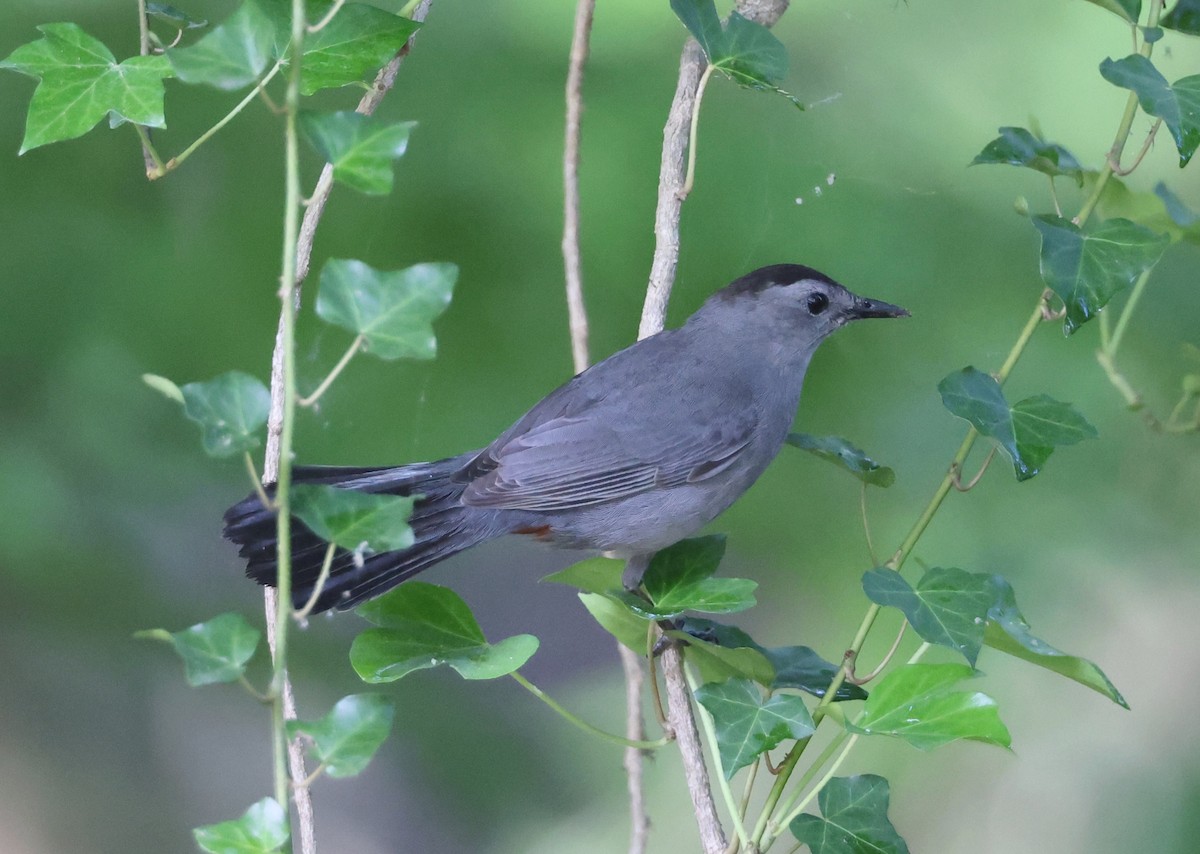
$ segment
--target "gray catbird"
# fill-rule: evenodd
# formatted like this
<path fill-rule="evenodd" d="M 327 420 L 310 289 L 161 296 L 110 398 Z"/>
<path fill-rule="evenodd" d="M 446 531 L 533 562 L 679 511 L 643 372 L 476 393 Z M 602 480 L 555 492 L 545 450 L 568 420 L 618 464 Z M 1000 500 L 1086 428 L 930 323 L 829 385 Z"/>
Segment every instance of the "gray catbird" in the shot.
<path fill-rule="evenodd" d="M 806 370 L 819 342 L 847 322 L 861 318 L 906 316 L 899 306 L 858 297 L 819 272 L 796 264 L 759 268 L 717 292 L 679 328 L 648 337 L 594 365 L 545 397 L 487 447 L 438 461 L 385 468 L 295 467 L 294 481 L 383 494 L 420 495 L 410 519 L 416 542 L 407 549 L 363 556 L 339 550 L 314 610 L 347 609 L 382 593 L 449 556 L 504 534 L 522 534 L 563 547 L 598 551 L 630 559 L 624 583 L 635 588 L 650 555 L 698 531 L 742 495 L 780 451 L 796 411 Z M 251 579 L 273 585 L 277 571 L 274 515 L 254 493 L 225 512 L 225 536 L 240 545 Z M 298 520 L 292 520 L 293 601 L 300 608 L 312 594 L 328 547 Z"/>

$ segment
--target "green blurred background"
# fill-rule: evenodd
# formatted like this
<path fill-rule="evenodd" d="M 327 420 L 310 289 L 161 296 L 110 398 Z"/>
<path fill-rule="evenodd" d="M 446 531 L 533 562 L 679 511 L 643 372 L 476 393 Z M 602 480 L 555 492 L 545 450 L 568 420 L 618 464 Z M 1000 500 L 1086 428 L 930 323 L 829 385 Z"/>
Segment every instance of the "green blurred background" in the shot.
<path fill-rule="evenodd" d="M 130 638 L 139 627 L 181 628 L 230 609 L 258 620 L 262 600 L 220 534 L 219 514 L 248 489 L 241 466 L 205 459 L 194 426 L 138 379 L 146 371 L 188 382 L 238 368 L 265 378 L 274 337 L 281 193 L 280 124 L 262 108 L 251 109 L 166 181 L 147 184 L 133 132 L 105 130 L 17 157 L 32 80 L 0 76 L 0 355 L 0 610 L 0 852 L 189 852 L 191 827 L 235 816 L 270 790 L 267 713 L 232 686 L 189 690 L 168 651 Z M 1099 61 L 1129 52 L 1129 30 L 1115 17 L 1079 0 L 965 3 L 948 0 L 796 4 L 776 30 L 793 57 L 787 88 L 817 107 L 800 114 L 780 99 L 714 81 L 703 108 L 696 190 L 685 205 L 675 323 L 726 281 L 766 262 L 806 262 L 862 292 L 910 307 L 911 321 L 855 327 L 824 345 L 809 376 L 798 427 L 845 435 L 899 472 L 895 487 L 872 495 L 872 526 L 881 551 L 893 549 L 937 483 L 964 427 L 942 409 L 934 387 L 953 368 L 999 366 L 1039 290 L 1035 232 L 1011 207 L 1018 194 L 1048 209 L 1045 179 L 1018 169 L 965 167 L 1001 125 L 1040 122 L 1045 134 L 1096 167 L 1110 144 L 1126 95 L 1099 78 Z M 1009 385 L 1014 397 L 1044 392 L 1077 404 L 1100 429 L 1100 440 L 1056 452 L 1040 477 L 1021 485 L 999 464 L 970 496 L 952 496 L 917 551 L 921 562 L 1006 574 L 1039 635 L 1098 662 L 1132 703 L 1129 713 L 1084 688 L 987 650 L 980 665 L 1014 737 L 1014 752 L 958 743 L 926 756 L 889 740 L 862 743 L 842 770 L 883 773 L 893 782 L 892 818 L 915 852 L 1195 852 L 1200 844 L 1200 727 L 1197 723 L 1200 464 L 1196 437 L 1163 438 L 1126 411 L 1094 362 L 1095 324 L 1068 340 L 1050 326 L 1040 331 Z M 381 269 L 445 259 L 462 267 L 455 300 L 438 326 L 440 356 L 434 363 L 356 362 L 297 431 L 300 461 L 372 465 L 432 458 L 481 445 L 571 372 L 560 262 L 562 88 L 574 4 L 563 0 L 439 1 L 382 114 L 420 122 L 389 198 L 334 190 L 314 258 L 358 257 Z M 469 685 L 451 673 L 423 672 L 386 689 L 398 704 L 395 734 L 361 778 L 315 785 L 319 838 L 323 852 L 608 852 L 625 850 L 626 820 L 620 750 L 581 737 L 510 681 Z M 664 1 L 600 0 L 585 93 L 582 246 L 594 358 L 633 340 L 651 254 L 659 148 L 684 33 Z M 805 643 L 836 659 L 865 608 L 858 578 L 868 566 L 853 480 L 811 457 L 786 450 L 761 482 L 713 527 L 731 535 L 726 571 L 760 580 L 760 606 L 737 620 L 765 644 Z M 544 640 L 527 673 L 595 722 L 618 729 L 623 710 L 613 645 L 567 589 L 537 581 L 571 558 L 504 541 L 461 556 L 427 576 L 462 593 L 491 637 L 528 630 Z M 1122 351 L 1127 373 L 1163 415 L 1190 363 L 1183 345 L 1200 343 L 1200 251 L 1177 245 L 1163 260 Z M 134 0 L 12 0 L 0 6 L 0 55 L 36 37 L 36 23 L 74 20 L 124 58 L 137 50 Z M 296 633 L 293 667 L 302 717 L 319 717 L 337 697 L 362 689 L 345 658 L 359 619 L 345 614 Z M 654 852 L 692 851 L 695 837 L 678 763 L 669 748 L 647 765 Z M 163 152 L 176 152 L 227 110 L 232 97 L 168 82 Z M 313 318 L 309 289 L 298 333 L 301 385 L 315 385 L 349 341 Z M 1181 172 L 1165 132 L 1131 183 L 1142 190 L 1162 179 L 1200 210 L 1198 167 Z M 1154 58 L 1170 80 L 1200 71 L 1200 41 L 1169 34 Z M 186 11 L 219 21 L 235 4 L 192 0 Z M 888 615 L 864 657 L 880 656 L 899 620 Z M 1066 210 L 1078 209 L 1077 192 L 1061 184 Z M 1134 147 L 1150 124 L 1136 121 Z"/>

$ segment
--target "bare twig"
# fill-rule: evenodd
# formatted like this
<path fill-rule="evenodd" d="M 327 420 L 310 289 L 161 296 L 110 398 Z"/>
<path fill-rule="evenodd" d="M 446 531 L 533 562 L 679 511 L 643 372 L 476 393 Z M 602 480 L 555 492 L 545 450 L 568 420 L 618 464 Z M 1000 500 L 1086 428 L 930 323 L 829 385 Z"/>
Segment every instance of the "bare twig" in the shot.
<path fill-rule="evenodd" d="M 686 150 L 698 88 L 707 60 L 698 43 L 689 37 L 683 49 L 677 86 L 664 130 L 655 225 L 656 244 L 638 334 L 639 340 L 663 330 L 667 307 L 677 268 L 679 249 L 679 227 L 686 167 Z M 678 741 L 703 846 L 706 854 L 720 854 L 726 847 L 724 833 L 717 815 L 682 666 L 682 654 L 676 646 L 670 646 L 662 656 L 662 668 L 667 687 L 670 725 Z M 737 9 L 744 16 L 766 26 L 772 26 L 787 9 L 789 0 L 738 0 Z"/>
<path fill-rule="evenodd" d="M 578 174 L 580 154 L 580 129 L 583 106 L 582 91 L 583 74 L 589 51 L 589 41 L 596 0 L 580 0 L 577 5 L 566 86 L 566 121 L 563 163 L 564 195 L 564 226 L 562 242 L 566 285 L 566 294 L 574 369 L 577 374 L 586 369 L 589 363 L 588 342 L 588 326 L 582 288 L 582 277 L 579 241 L 579 197 Z"/>
<path fill-rule="evenodd" d="M 274 483 L 278 478 L 284 407 L 284 322 L 281 316 L 272 359 L 271 380 L 271 400 L 263 475 L 264 484 Z M 296 276 L 293 286 L 294 305 L 299 306 L 301 284 L 309 272 L 313 244 L 316 230 L 332 187 L 332 167 L 327 164 L 320 177 L 302 221 L 297 241 Z M 375 111 L 383 97 L 393 86 L 399 66 L 410 49 L 415 33 L 391 62 L 380 71 L 371 89 L 361 100 L 357 108 L 358 112 L 369 115 Z M 308 787 L 300 785 L 294 791 L 301 854 L 315 854 L 315 824 L 311 798 Z M 302 782 L 307 779 L 302 742 L 297 739 L 288 743 L 289 772 L 293 782 Z M 264 591 L 268 644 L 274 656 L 276 641 L 277 596 L 274 588 L 266 587 Z M 295 719 L 296 711 L 293 688 L 286 675 L 281 686 L 285 719 Z M 412 20 L 423 21 L 433 0 L 424 0 L 413 13 Z"/>

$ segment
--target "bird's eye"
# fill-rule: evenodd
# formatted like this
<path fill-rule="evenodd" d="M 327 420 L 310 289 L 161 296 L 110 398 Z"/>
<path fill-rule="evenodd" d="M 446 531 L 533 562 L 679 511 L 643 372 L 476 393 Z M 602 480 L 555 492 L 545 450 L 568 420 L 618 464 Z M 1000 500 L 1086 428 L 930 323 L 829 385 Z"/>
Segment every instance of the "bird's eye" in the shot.
<path fill-rule="evenodd" d="M 829 299 L 824 293 L 814 293 L 807 297 L 806 305 L 807 309 L 811 315 L 818 315 L 825 311 L 829 305 Z"/>

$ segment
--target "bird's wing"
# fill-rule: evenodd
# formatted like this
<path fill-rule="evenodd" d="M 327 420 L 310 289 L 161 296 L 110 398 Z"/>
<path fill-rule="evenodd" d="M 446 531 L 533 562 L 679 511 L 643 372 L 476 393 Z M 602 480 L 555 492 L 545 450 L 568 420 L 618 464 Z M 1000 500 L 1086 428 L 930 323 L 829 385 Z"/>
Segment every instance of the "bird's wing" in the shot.
<path fill-rule="evenodd" d="M 618 419 L 601 417 L 602 406 L 576 414 L 551 419 L 514 435 L 509 431 L 462 469 L 468 481 L 462 500 L 470 506 L 545 511 L 572 509 L 613 501 L 658 488 L 668 488 L 714 476 L 731 465 L 752 439 L 754 422 L 749 412 L 727 414 L 692 432 L 672 424 L 669 418 Z"/>

